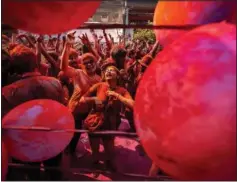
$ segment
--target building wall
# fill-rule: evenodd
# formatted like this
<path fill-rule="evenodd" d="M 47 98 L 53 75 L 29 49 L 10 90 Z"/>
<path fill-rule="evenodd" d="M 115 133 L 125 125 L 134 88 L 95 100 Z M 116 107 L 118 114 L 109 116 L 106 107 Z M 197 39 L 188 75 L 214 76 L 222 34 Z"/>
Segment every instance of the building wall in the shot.
<path fill-rule="evenodd" d="M 109 0 L 103 0 L 100 7 L 99 7 L 94 15 L 94 16 L 89 19 L 89 22 L 98 22 L 103 23 L 112 24 L 116 23 L 121 24 L 123 23 L 123 19 L 124 7 L 123 1 L 119 0 L 107 1 Z"/>

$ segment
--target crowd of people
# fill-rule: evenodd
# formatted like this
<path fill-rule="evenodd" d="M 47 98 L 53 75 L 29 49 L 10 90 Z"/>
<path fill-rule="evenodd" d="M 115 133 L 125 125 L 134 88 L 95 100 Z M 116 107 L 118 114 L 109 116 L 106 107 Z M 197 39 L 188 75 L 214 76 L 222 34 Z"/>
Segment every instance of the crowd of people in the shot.
<path fill-rule="evenodd" d="M 136 132 L 134 125 L 133 114 L 133 109 L 136 91 L 139 83 L 145 71 L 156 55 L 162 48 L 158 42 L 152 43 L 145 40 L 136 40 L 128 41 L 121 36 L 119 42 L 115 43 L 113 37 L 109 35 L 103 29 L 103 36 L 99 36 L 92 29 L 91 32 L 94 41 L 89 41 L 88 36 L 84 34 L 78 37 L 80 41 L 76 41 L 75 32 L 71 32 L 63 36 L 59 35 L 53 38 L 49 36 L 33 36 L 26 34 L 14 34 L 10 37 L 2 35 L 3 44 L 2 49 L 2 118 L 13 108 L 25 102 L 36 99 L 51 99 L 59 102 L 65 105 L 73 115 L 75 120 L 75 128 L 80 129 L 84 128 L 90 131 L 88 135 L 92 152 L 93 165 L 96 167 L 100 160 L 98 155 L 99 151 L 100 140 L 102 140 L 106 155 L 105 164 L 111 171 L 116 171 L 116 166 L 114 163 L 114 136 L 106 136 L 100 137 L 93 135 L 93 131 L 110 130 L 118 130 L 122 118 L 126 118 L 129 122 L 131 132 Z M 80 133 L 75 133 L 67 149 L 70 155 L 75 155 L 77 144 L 80 138 Z M 53 158 L 43 162 L 45 166 L 59 166 L 62 159 L 62 153 Z M 61 175 L 60 171 L 50 172 L 50 180 L 61 180 Z M 28 179 L 33 180 L 38 180 L 39 176 L 39 170 L 36 170 L 28 174 Z M 9 170 L 9 176 L 17 178 L 13 171 Z M 12 159 L 16 163 L 23 163 L 25 162 Z M 40 165 L 40 163 L 31 163 L 34 165 Z M 106 43 L 101 43 L 103 38 Z"/>

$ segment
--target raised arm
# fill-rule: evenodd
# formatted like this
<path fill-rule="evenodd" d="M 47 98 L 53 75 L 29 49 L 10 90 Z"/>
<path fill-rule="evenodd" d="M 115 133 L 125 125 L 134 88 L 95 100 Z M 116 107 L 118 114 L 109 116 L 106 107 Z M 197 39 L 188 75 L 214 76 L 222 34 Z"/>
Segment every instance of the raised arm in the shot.
<path fill-rule="evenodd" d="M 42 54 L 45 58 L 54 68 L 59 69 L 59 67 L 56 62 L 48 53 L 45 49 L 40 43 L 39 46 Z"/>
<path fill-rule="evenodd" d="M 56 45 L 55 49 L 57 53 L 60 53 L 59 49 L 60 47 L 61 42 L 60 39 L 61 34 L 58 34 L 57 38 Z"/>
<path fill-rule="evenodd" d="M 74 36 L 75 32 L 68 34 L 66 39 L 65 42 L 61 58 L 60 67 L 61 70 L 64 71 L 65 75 L 69 77 L 73 77 L 75 73 L 75 69 L 69 66 L 68 62 L 69 60 L 70 50 L 71 46 L 74 42 L 75 37 Z"/>
<path fill-rule="evenodd" d="M 36 46 L 35 45 L 32 41 L 28 36 L 24 34 L 21 34 L 19 35 L 14 38 L 15 40 L 18 39 L 22 40 L 22 38 L 25 38 L 27 41 L 29 45 L 29 47 L 32 47 L 30 48 L 36 49 Z"/>
<path fill-rule="evenodd" d="M 109 34 L 111 47 L 114 45 L 114 39 L 111 34 Z"/>
<path fill-rule="evenodd" d="M 160 47 L 159 41 L 156 41 L 156 42 L 153 47 L 151 51 L 149 53 L 154 59 L 156 55 L 158 51 L 158 50 Z"/>
<path fill-rule="evenodd" d="M 49 47 L 53 47 L 54 46 L 53 43 L 52 36 L 51 35 L 47 36 L 49 37 L 47 44 L 48 49 Z"/>
<path fill-rule="evenodd" d="M 16 39 L 17 35 L 16 33 L 13 33 L 11 39 L 11 43 L 14 44 L 16 43 Z"/>
<path fill-rule="evenodd" d="M 106 55 L 109 55 L 112 48 L 112 46 L 105 31 L 103 28 L 103 33 L 106 43 Z"/>
<path fill-rule="evenodd" d="M 100 43 L 101 39 L 98 39 L 98 37 L 94 31 L 95 30 L 91 30 L 91 33 L 94 39 L 95 46 L 95 50 L 96 50 L 98 55 L 100 58 L 99 59 L 103 58 L 106 56 L 102 53 Z"/>
<path fill-rule="evenodd" d="M 41 47 L 40 43 L 43 41 L 43 37 L 41 36 L 39 36 L 36 43 L 36 50 L 37 62 L 38 68 L 40 68 L 41 60 Z"/>
<path fill-rule="evenodd" d="M 97 58 L 97 61 L 100 57 L 99 54 L 97 52 L 92 46 L 88 38 L 87 34 L 84 34 L 84 36 L 83 34 L 81 38 L 79 35 L 79 37 L 84 45 L 86 45 L 91 53 Z"/>
<path fill-rule="evenodd" d="M 101 83 L 96 83 L 98 84 L 93 85 L 81 98 L 79 102 L 80 103 L 95 104 L 96 100 L 97 100 L 96 93 L 97 90 L 100 84 Z"/>

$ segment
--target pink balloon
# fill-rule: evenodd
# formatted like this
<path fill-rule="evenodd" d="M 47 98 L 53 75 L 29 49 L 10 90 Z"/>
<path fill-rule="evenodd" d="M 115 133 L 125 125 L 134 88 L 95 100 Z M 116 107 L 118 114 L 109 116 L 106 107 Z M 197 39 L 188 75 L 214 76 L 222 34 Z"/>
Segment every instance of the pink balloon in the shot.
<path fill-rule="evenodd" d="M 10 25 L 15 28 L 20 29 L 34 33 L 43 34 L 55 34 L 65 32 L 78 27 L 88 20 L 95 13 L 97 8 L 100 6 L 101 0 L 85 0 L 73 1 L 69 0 L 59 1 L 52 0 L 42 1 L 23 1 L 7 0 L 3 0 L 3 13 L 2 15 L 4 23 Z"/>
<path fill-rule="evenodd" d="M 137 131 L 145 150 L 151 159 L 163 170 L 177 180 L 236 180 L 236 26 L 231 24 L 223 23 L 204 25 L 189 32 L 165 48 L 156 58 L 148 68 L 141 81 L 138 88 L 135 100 L 135 107 L 134 114 Z"/>
<path fill-rule="evenodd" d="M 71 140 L 73 136 L 73 132 L 64 132 L 42 131 L 23 130 L 3 129 L 3 140 L 9 152 L 10 156 L 22 161 L 29 162 L 38 162 L 46 160 L 54 157 L 64 150 Z M 63 130 L 66 129 L 74 129 L 74 119 L 72 115 L 65 106 L 57 102 L 52 100 L 41 99 L 39 100 L 33 100 L 22 104 L 16 107 L 12 110 L 3 118 L 2 123 L 3 128 L 14 126 L 23 127 L 40 127 Z"/>

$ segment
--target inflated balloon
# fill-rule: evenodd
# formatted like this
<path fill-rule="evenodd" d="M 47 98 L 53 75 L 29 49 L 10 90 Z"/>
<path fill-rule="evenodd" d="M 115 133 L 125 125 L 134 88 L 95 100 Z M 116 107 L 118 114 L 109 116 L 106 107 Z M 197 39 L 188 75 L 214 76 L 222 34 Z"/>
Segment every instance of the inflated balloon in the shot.
<path fill-rule="evenodd" d="M 236 23 L 236 1 L 227 1 L 221 0 L 223 1 L 159 1 L 156 7 L 154 14 L 153 25 L 174 25 L 201 24 L 205 24 L 224 21 L 222 20 L 231 21 L 232 23 Z M 184 34 L 188 30 L 181 30 L 159 29 L 155 30 L 156 38 L 164 46 L 166 46 Z"/>
<path fill-rule="evenodd" d="M 8 168 L 8 155 L 7 150 L 3 142 L 2 141 L 1 148 L 2 146 L 1 151 L 1 181 L 5 181 L 7 179 L 5 179 L 7 174 Z"/>
<path fill-rule="evenodd" d="M 68 0 L 60 1 L 51 0 L 45 1 L 23 1 L 7 0 L 3 0 L 3 10 L 2 19 L 3 23 L 10 25 L 15 28 L 20 29 L 34 33 L 43 34 L 55 34 L 64 32 L 78 27 L 88 20 L 95 12 L 99 6 L 102 0 L 95 0 L 73 1 Z"/>
<path fill-rule="evenodd" d="M 136 128 L 142 144 L 149 157 L 163 170 L 177 180 L 236 180 L 236 26 L 231 24 L 222 23 L 206 25 L 195 29 L 189 32 L 165 48 L 155 59 L 145 73 L 139 85 L 135 100 L 135 108 L 134 113 Z"/>
<path fill-rule="evenodd" d="M 65 106 L 55 101 L 51 100 L 42 99 L 40 100 L 33 100 L 22 104 L 16 107 L 12 110 L 3 118 L 2 123 L 3 128 L 16 126 L 17 127 L 35 127 L 42 128 L 43 130 L 40 131 L 27 130 L 23 130 L 3 129 L 3 140 L 9 152 L 9 155 L 19 160 L 26 162 L 38 162 L 46 160 L 54 157 L 64 150 L 71 140 L 74 134 L 70 132 L 52 132 L 47 130 L 47 128 L 63 130 L 66 129 L 74 129 L 74 119 L 72 115 Z M 47 131 L 44 131 L 45 127 Z"/>

